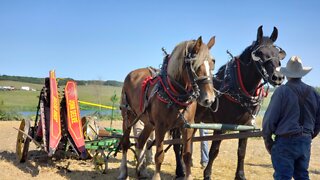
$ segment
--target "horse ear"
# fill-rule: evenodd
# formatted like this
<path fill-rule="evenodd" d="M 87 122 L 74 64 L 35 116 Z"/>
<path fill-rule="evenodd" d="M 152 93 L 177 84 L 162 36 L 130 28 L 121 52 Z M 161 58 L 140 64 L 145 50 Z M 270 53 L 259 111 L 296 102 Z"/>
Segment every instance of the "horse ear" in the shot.
<path fill-rule="evenodd" d="M 257 41 L 260 45 L 261 44 L 263 36 L 263 32 L 262 28 L 263 26 L 262 25 L 258 28 L 257 37 Z"/>
<path fill-rule="evenodd" d="M 214 46 L 215 42 L 215 36 L 213 36 L 209 41 L 207 45 L 209 50 Z"/>
<path fill-rule="evenodd" d="M 198 54 L 200 50 L 200 48 L 203 42 L 202 41 L 202 37 L 200 36 L 197 40 L 192 50 L 192 54 Z"/>
<path fill-rule="evenodd" d="M 282 60 L 286 57 L 286 52 L 282 49 L 280 47 L 279 55 L 279 59 Z"/>
<path fill-rule="evenodd" d="M 270 37 L 270 39 L 274 42 L 275 42 L 278 36 L 278 31 L 276 27 L 274 27 L 273 31 Z"/>

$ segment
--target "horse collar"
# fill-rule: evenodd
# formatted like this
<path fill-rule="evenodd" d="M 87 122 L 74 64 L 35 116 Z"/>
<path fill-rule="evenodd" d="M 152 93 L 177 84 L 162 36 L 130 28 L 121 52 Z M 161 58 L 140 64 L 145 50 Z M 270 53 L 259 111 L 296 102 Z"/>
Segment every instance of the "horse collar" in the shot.
<path fill-rule="evenodd" d="M 168 104 L 168 106 L 170 106 L 174 104 L 176 104 L 180 106 L 189 106 L 194 99 L 195 99 L 195 95 L 193 94 L 197 91 L 193 88 L 194 89 L 186 89 L 176 81 L 170 77 L 167 73 L 168 64 L 170 59 L 170 55 L 166 55 L 164 59 L 160 74 L 157 76 L 159 87 L 158 85 L 158 90 L 157 95 L 158 93 L 158 99 L 163 102 Z M 181 93 L 182 90 L 182 95 Z"/>
<path fill-rule="evenodd" d="M 260 84 L 252 91 L 256 91 L 250 93 L 245 86 L 243 82 L 243 78 L 241 74 L 241 68 L 240 64 L 242 64 L 240 59 L 238 57 L 234 57 L 233 60 L 228 63 L 224 72 L 224 79 L 222 83 L 225 84 L 219 89 L 222 89 L 222 92 L 227 99 L 232 102 L 240 104 L 241 106 L 246 108 L 249 113 L 254 115 L 256 114 L 258 110 L 257 109 L 262 100 L 262 98 L 266 96 L 265 95 L 263 89 L 263 85 L 265 84 Z"/>

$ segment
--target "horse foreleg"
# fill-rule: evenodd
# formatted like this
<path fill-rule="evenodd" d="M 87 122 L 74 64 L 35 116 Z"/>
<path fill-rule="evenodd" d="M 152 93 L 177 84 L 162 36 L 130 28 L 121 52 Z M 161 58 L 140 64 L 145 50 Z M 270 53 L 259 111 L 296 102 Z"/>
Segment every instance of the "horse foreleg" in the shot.
<path fill-rule="evenodd" d="M 174 144 L 173 147 L 175 155 L 176 161 L 176 179 L 183 178 L 185 176 L 182 164 L 181 157 L 181 145 L 179 144 Z M 172 136 L 173 139 L 180 139 L 181 137 L 181 133 L 180 129 L 175 129 Z"/>
<path fill-rule="evenodd" d="M 191 168 L 192 152 L 191 148 L 193 133 L 194 135 L 194 129 L 183 129 L 183 143 L 184 141 L 183 148 L 183 159 L 185 164 L 186 174 L 185 179 L 191 180 L 192 178 L 193 180 L 191 173 Z"/>
<path fill-rule="evenodd" d="M 140 178 L 145 178 L 149 177 L 149 175 L 146 170 L 146 165 L 147 167 L 145 155 L 146 148 L 145 144 L 153 130 L 153 126 L 150 124 L 145 124 L 145 125 L 139 136 L 138 141 L 136 148 L 136 152 L 138 157 L 137 161 L 138 161 L 136 168 L 137 176 Z"/>
<path fill-rule="evenodd" d="M 236 172 L 235 177 L 236 180 L 245 180 L 246 178 L 245 179 L 244 166 L 244 161 L 246 152 L 247 142 L 247 138 L 243 138 L 245 139 L 239 139 L 238 146 L 238 161 L 237 168 Z"/>
<path fill-rule="evenodd" d="M 204 171 L 204 179 L 207 180 L 211 179 L 212 169 L 213 162 L 217 156 L 219 152 L 219 149 L 221 144 L 221 140 L 217 141 L 212 141 L 211 147 L 209 153 L 209 160 L 207 165 Z M 223 133 L 220 131 L 214 131 L 214 135 L 218 135 Z"/>
<path fill-rule="evenodd" d="M 164 157 L 163 140 L 164 140 L 165 132 L 166 132 L 164 128 L 162 127 L 157 127 L 155 133 L 156 146 L 155 161 L 155 172 L 153 177 L 152 180 L 159 180 L 161 179 L 160 175 L 161 165 L 163 163 Z"/>
<path fill-rule="evenodd" d="M 120 168 L 120 176 L 119 174 L 118 179 L 126 179 L 128 175 L 127 162 L 127 152 L 130 147 L 130 142 L 129 137 L 131 130 L 131 128 L 127 129 L 126 129 L 123 135 L 122 142 L 121 140 L 122 152 L 122 158 Z"/>

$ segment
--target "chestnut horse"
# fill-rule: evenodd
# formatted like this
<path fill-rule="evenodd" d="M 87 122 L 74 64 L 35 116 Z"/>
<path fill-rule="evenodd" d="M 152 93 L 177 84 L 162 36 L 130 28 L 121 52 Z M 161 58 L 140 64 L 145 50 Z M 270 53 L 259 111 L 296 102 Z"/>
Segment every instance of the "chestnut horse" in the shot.
<path fill-rule="evenodd" d="M 127 164 L 127 151 L 130 146 L 129 136 L 131 131 L 132 125 L 139 119 L 143 121 L 145 126 L 138 139 L 136 150 L 138 155 L 137 172 L 138 177 L 144 176 L 142 161 L 145 147 L 145 143 L 151 132 L 155 129 L 155 142 L 156 146 L 155 161 L 155 172 L 152 179 L 160 179 L 160 171 L 164 156 L 163 142 L 166 132 L 171 129 L 182 126 L 186 122 L 193 122 L 196 110 L 197 102 L 206 107 L 211 106 L 215 99 L 215 94 L 212 81 L 212 72 L 214 65 L 214 61 L 211 56 L 209 50 L 215 43 L 215 37 L 211 38 L 208 45 L 204 44 L 200 36 L 197 40 L 185 41 L 177 45 L 174 49 L 171 54 L 165 57 L 160 73 L 153 77 L 151 69 L 145 68 L 135 70 L 129 73 L 125 79 L 122 91 L 121 104 L 121 111 L 123 118 L 123 129 L 124 133 L 120 144 L 121 144 L 123 155 L 120 168 L 120 175 L 117 179 L 124 179 L 128 177 Z M 194 130 L 190 129 L 186 129 L 183 133 L 184 149 L 184 161 L 186 165 L 186 170 L 187 178 L 191 178 L 191 169 L 190 165 L 191 155 L 191 137 Z"/>
<path fill-rule="evenodd" d="M 257 39 L 238 56 L 234 58 L 219 69 L 215 78 L 214 79 L 214 87 L 220 91 L 218 98 L 213 104 L 211 108 L 205 108 L 198 105 L 194 122 L 235 124 L 240 125 L 253 125 L 254 120 L 259 110 L 262 98 L 262 91 L 263 85 L 269 83 L 274 86 L 279 85 L 283 82 L 284 76 L 277 71 L 275 68 L 281 66 L 280 61 L 285 58 L 286 54 L 284 50 L 274 45 L 278 35 L 278 29 L 275 27 L 270 37 L 263 36 L 262 26 L 259 26 L 257 34 Z M 238 161 L 235 179 L 245 179 L 244 168 L 244 161 L 247 142 L 247 138 L 239 139 L 238 146 Z M 210 179 L 211 177 L 212 165 L 219 152 L 221 140 L 217 141 L 212 141 L 212 143 L 209 154 L 209 161 L 204 171 L 204 179 Z M 179 152 L 179 145 L 175 145 L 174 149 L 177 157 L 177 167 L 180 167 L 181 162 Z M 176 169 L 177 176 L 183 175 L 183 169 Z M 215 130 L 214 133 L 216 135 L 225 133 L 223 131 Z M 212 111 L 218 106 L 217 112 Z M 264 83 L 260 83 L 262 79 Z"/>

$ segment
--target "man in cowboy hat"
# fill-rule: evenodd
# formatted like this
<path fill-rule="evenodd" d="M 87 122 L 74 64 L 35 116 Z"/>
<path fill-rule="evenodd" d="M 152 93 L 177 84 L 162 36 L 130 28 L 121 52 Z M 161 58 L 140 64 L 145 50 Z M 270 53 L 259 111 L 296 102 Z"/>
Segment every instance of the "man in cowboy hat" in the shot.
<path fill-rule="evenodd" d="M 271 154 L 271 158 L 274 170 L 274 179 L 290 179 L 294 176 L 294 179 L 309 179 L 308 170 L 310 155 L 311 140 L 318 135 L 320 128 L 320 96 L 312 87 L 302 82 L 301 78 L 311 71 L 312 67 L 303 67 L 300 57 L 292 56 L 285 67 L 278 68 L 277 70 L 287 77 L 288 82 L 275 90 L 263 119 L 263 137 L 267 151 Z"/>

